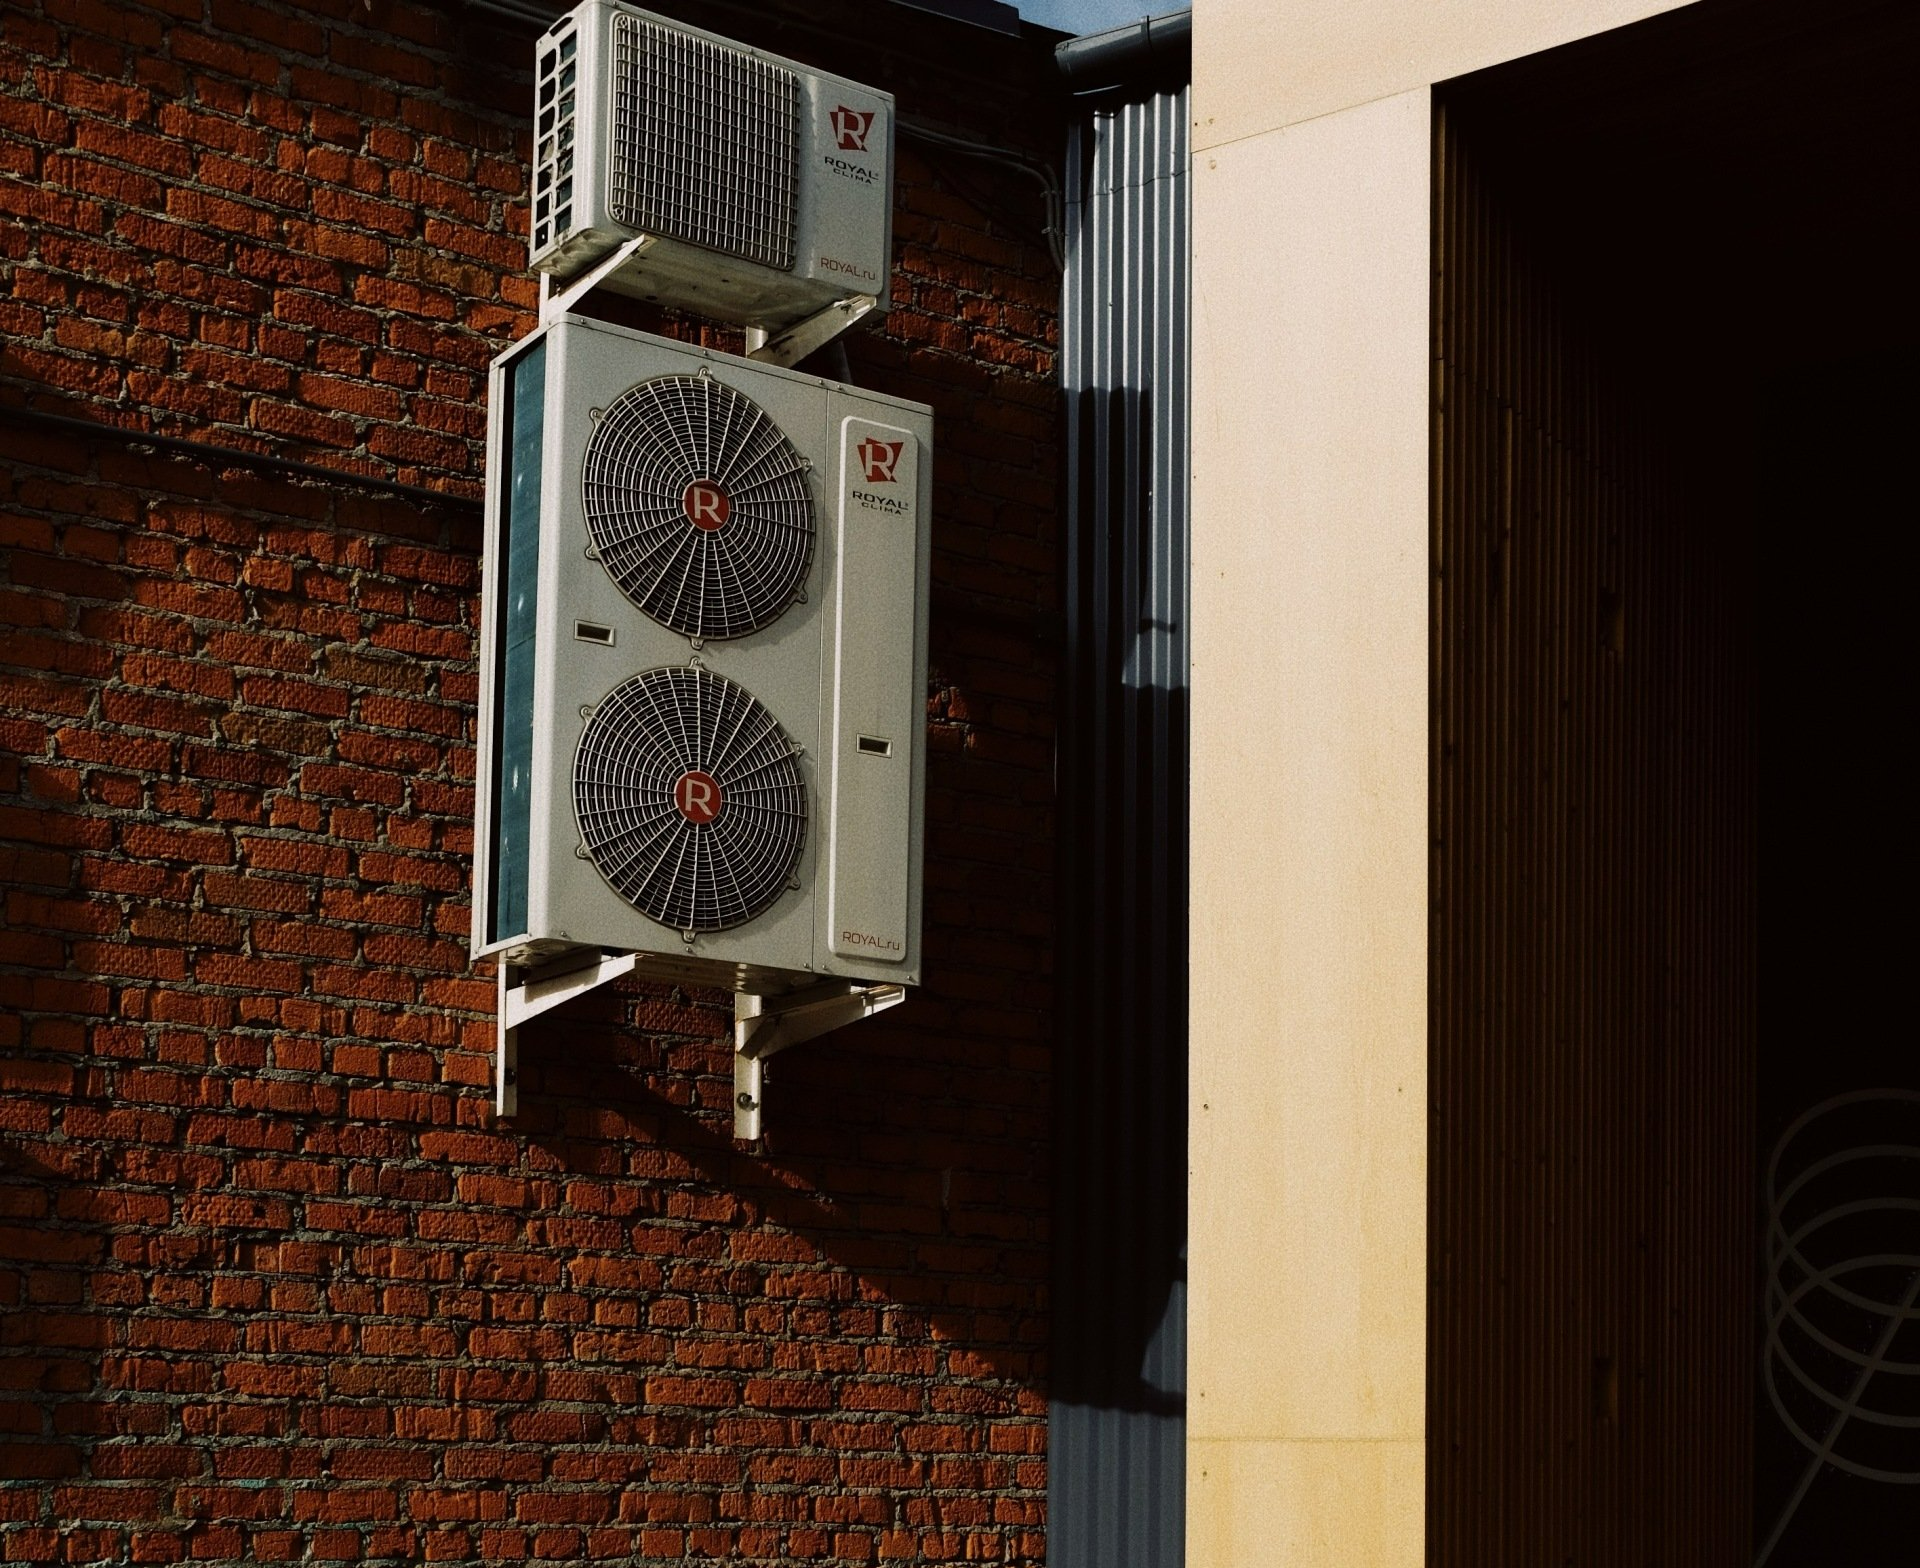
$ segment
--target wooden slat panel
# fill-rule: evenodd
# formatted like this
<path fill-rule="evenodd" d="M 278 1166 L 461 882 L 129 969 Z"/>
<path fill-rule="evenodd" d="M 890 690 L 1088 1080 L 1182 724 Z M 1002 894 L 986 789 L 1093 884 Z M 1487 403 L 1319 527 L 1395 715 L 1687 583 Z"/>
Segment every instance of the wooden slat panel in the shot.
<path fill-rule="evenodd" d="M 1750 1532 L 1755 852 L 1750 580 L 1730 521 L 1739 509 L 1711 462 L 1719 443 L 1677 419 L 1665 397 L 1639 395 L 1653 373 L 1517 231 L 1500 189 L 1443 103 L 1436 125 L 1431 1057 L 1429 1560 L 1446 1568 L 1745 1563 Z"/>

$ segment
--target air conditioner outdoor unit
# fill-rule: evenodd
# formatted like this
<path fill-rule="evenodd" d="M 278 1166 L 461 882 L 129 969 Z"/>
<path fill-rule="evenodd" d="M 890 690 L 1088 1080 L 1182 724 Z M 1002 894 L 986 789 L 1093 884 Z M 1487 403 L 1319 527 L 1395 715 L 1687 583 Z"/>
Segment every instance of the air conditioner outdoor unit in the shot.
<path fill-rule="evenodd" d="M 530 242 L 533 268 L 561 280 L 587 269 L 625 243 L 638 240 L 637 252 L 599 286 L 689 309 L 714 318 L 777 332 L 852 297 L 888 304 L 893 169 L 892 96 L 608 0 L 587 0 L 549 29 L 536 45 L 536 105 Z"/>
<path fill-rule="evenodd" d="M 639 972 L 767 994 L 824 978 L 910 984 L 919 980 L 931 447 L 931 412 L 923 406 L 564 314 L 501 356 L 491 370 L 473 949 L 515 966 L 553 966 L 581 954 L 640 953 Z"/>

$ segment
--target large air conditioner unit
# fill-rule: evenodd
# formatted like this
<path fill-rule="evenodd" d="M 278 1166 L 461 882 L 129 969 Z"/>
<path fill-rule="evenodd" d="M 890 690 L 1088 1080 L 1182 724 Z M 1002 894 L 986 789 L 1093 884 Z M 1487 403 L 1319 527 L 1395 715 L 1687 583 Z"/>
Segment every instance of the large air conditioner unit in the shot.
<path fill-rule="evenodd" d="M 548 29 L 536 45 L 536 105 L 530 242 L 533 268 L 562 279 L 582 272 L 629 241 L 636 251 L 599 285 L 775 333 L 852 297 L 888 304 L 893 166 L 891 95 L 608 0 L 588 0 Z"/>
<path fill-rule="evenodd" d="M 563 314 L 501 356 L 492 367 L 482 635 L 474 948 L 509 965 L 550 968 L 607 953 L 637 953 L 639 972 L 771 995 L 826 977 L 886 984 L 919 980 L 931 430 L 925 406 Z"/>

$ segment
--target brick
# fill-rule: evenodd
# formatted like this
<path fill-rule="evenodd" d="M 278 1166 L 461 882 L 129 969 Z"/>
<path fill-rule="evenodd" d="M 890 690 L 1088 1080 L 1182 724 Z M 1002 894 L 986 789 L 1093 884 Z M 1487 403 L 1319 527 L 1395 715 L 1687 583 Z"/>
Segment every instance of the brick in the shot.
<path fill-rule="evenodd" d="M 467 965 L 477 531 L 471 514 L 396 504 L 336 487 L 0 429 L 15 475 L 0 508 L 0 617 L 21 630 L 0 680 L 17 837 L 0 844 L 7 924 L 28 960 L 0 978 L 0 1121 L 66 1182 L 0 1189 L 0 1223 L 40 1248 L 34 1331 L 99 1360 L 37 1353 L 29 1400 L 66 1401 L 49 1487 L 122 1450 L 195 1455 L 199 1472 L 112 1482 L 120 1527 L 104 1547 L 101 1487 L 50 1506 L 104 1560 L 507 1560 L 647 1556 L 1039 1560 L 1045 1418 L 1029 1391 L 1044 1330 L 1045 1189 L 1030 1178 L 1046 1095 L 1046 850 L 1052 679 L 1027 638 L 973 614 L 946 624 L 928 885 L 942 980 L 875 1050 L 781 1063 L 777 1166 L 735 1155 L 726 1134 L 726 999 L 640 989 L 527 1033 L 522 1126 L 489 1123 L 493 980 Z M 32 94 L 0 101 L 0 132 L 29 155 L 0 187 L 12 296 L 0 305 L 13 373 L 218 438 L 479 495 L 483 366 L 530 324 L 519 68 L 449 53 L 448 17 L 427 8 L 325 17 L 259 0 L 154 3 L 92 22 L 9 17 L 5 50 L 38 50 Z M 900 308 L 850 346 L 862 379 L 941 402 L 941 590 L 993 614 L 1050 604 L 1057 389 L 1047 373 L 1054 280 L 1026 248 L 946 234 L 981 221 L 902 186 Z M 938 86 L 942 115 L 1001 136 L 1018 92 L 996 81 L 970 106 Z M 988 276 L 983 249 L 1030 271 Z M 988 912 L 1015 938 L 978 936 Z"/>

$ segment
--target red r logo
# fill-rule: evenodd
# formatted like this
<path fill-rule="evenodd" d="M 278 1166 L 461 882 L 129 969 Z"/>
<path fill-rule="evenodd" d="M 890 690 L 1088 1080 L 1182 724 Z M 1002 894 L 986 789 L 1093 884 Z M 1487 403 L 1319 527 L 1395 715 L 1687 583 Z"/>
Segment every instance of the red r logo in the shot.
<path fill-rule="evenodd" d="M 710 824 L 720 815 L 724 801 L 719 784 L 710 774 L 697 770 L 689 770 L 681 775 L 674 787 L 675 804 L 681 815 L 689 822 L 697 826 Z"/>
<path fill-rule="evenodd" d="M 714 481 L 698 479 L 690 483 L 683 492 L 682 507 L 685 516 L 695 527 L 705 531 L 714 531 L 724 526 L 730 516 L 730 500 L 725 490 Z"/>
<path fill-rule="evenodd" d="M 870 127 L 875 116 L 873 111 L 863 112 L 840 105 L 832 111 L 830 118 L 838 147 L 842 150 L 865 151 Z"/>
<path fill-rule="evenodd" d="M 895 470 L 904 445 L 902 441 L 886 442 L 873 438 L 867 438 L 857 445 L 856 455 L 863 468 L 866 483 L 895 483 Z"/>

